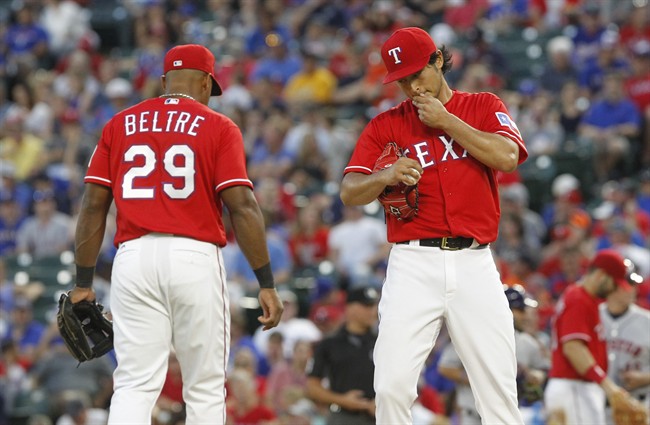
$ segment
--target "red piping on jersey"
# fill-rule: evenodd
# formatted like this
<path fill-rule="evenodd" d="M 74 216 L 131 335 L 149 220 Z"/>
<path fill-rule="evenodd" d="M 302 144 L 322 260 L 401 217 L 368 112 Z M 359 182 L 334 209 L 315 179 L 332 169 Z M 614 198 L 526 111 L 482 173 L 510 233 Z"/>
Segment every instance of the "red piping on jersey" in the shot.
<path fill-rule="evenodd" d="M 573 334 L 568 334 L 561 338 L 559 341 L 563 343 L 572 340 L 577 340 L 575 339 L 586 341 L 591 341 L 591 337 L 587 334 L 583 333 L 571 333 Z"/>
<path fill-rule="evenodd" d="M 221 249 L 217 246 L 218 265 L 218 271 L 221 276 L 221 291 L 223 306 L 224 331 L 223 336 L 223 362 L 224 360 L 223 369 L 224 382 L 223 389 L 223 418 L 226 419 L 226 389 L 225 385 L 228 359 L 226 354 L 227 354 L 228 345 L 227 336 L 230 332 L 230 328 L 226 329 L 226 314 L 228 314 L 227 305 L 225 298 L 226 282 L 226 276 L 224 268 L 222 267 L 223 259 Z"/>

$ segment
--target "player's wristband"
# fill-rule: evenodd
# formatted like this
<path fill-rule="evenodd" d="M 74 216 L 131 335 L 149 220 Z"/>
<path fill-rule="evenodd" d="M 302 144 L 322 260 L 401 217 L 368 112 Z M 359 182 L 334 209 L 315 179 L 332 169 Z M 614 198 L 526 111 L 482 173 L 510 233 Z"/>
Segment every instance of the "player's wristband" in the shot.
<path fill-rule="evenodd" d="M 258 281 L 260 288 L 264 289 L 275 288 L 275 284 L 270 263 L 267 264 L 259 268 L 254 270 L 254 273 Z"/>
<path fill-rule="evenodd" d="M 75 283 L 77 287 L 84 288 L 88 288 L 92 287 L 93 279 L 94 277 L 95 267 L 85 267 L 76 265 L 76 278 Z"/>
<path fill-rule="evenodd" d="M 583 375 L 583 377 L 588 380 L 599 384 L 606 378 L 606 374 L 601 367 L 594 363 Z"/>

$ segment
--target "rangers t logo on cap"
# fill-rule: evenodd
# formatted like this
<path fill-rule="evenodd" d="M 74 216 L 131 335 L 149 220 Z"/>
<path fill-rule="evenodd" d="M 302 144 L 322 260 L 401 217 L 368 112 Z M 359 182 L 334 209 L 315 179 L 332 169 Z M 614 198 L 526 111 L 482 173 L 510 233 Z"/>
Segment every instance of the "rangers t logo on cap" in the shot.
<path fill-rule="evenodd" d="M 397 48 L 390 49 L 387 53 L 395 59 L 395 64 L 400 64 L 401 62 L 401 61 L 398 56 L 398 52 L 401 52 L 401 48 L 399 47 L 395 47 Z"/>
<path fill-rule="evenodd" d="M 382 58 L 388 72 L 383 81 L 384 85 L 385 84 L 402 79 L 423 69 L 428 63 L 430 58 L 437 50 L 435 43 L 427 32 L 417 27 L 407 27 L 396 31 L 389 37 L 383 45 L 381 51 Z"/>

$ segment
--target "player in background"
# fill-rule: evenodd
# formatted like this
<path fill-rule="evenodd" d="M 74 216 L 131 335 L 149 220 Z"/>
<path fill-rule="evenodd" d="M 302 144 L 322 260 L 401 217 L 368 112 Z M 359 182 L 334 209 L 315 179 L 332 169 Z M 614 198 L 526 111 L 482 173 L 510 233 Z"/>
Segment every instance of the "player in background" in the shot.
<path fill-rule="evenodd" d="M 518 369 L 517 380 L 519 407 L 526 424 L 536 423 L 538 413 L 541 409 L 543 394 L 543 389 L 550 366 L 550 359 L 547 348 L 540 343 L 535 337 L 525 331 L 529 318 L 526 310 L 537 308 L 538 303 L 528 295 L 522 285 L 515 284 L 510 286 L 504 285 L 504 291 L 513 315 L 515 331 L 515 338 L 517 365 Z"/>
<path fill-rule="evenodd" d="M 225 378 L 229 346 L 229 301 L 221 247 L 226 244 L 222 215 L 222 204 L 228 208 L 238 243 L 255 271 L 260 285 L 259 301 L 264 313 L 258 320 L 269 330 L 280 322 L 283 307 L 275 287 L 266 245 L 263 219 L 247 176 L 241 132 L 231 120 L 207 107 L 210 96 L 222 94 L 214 76 L 215 58 L 209 50 L 199 45 L 181 45 L 166 52 L 161 80 L 164 95 L 144 101 L 115 115 L 105 126 L 88 168 L 84 195 L 76 232 L 76 285 L 71 294 L 72 303 L 95 298 L 92 283 L 94 268 L 104 234 L 107 210 L 114 199 L 117 210 L 117 230 L 114 243 L 118 248 L 113 264 L 111 300 L 117 368 L 114 373 L 114 391 L 109 412 L 109 424 L 150 424 L 153 406 L 163 386 L 170 349 L 174 347 L 183 378 L 183 396 L 187 406 L 187 423 L 225 423 Z"/>
<path fill-rule="evenodd" d="M 488 244 L 496 239 L 499 216 L 497 172 L 512 172 L 528 155 L 518 130 L 500 99 L 492 93 L 467 93 L 450 89 L 444 75 L 451 67 L 451 55 L 445 47 L 438 48 L 427 32 L 413 27 L 398 30 L 389 37 L 380 50 L 388 72 L 383 83 L 397 82 L 407 99 L 395 107 L 374 117 L 363 130 L 344 173 L 341 188 L 341 199 L 345 205 L 363 205 L 374 201 L 385 188 L 400 183 L 419 186 L 419 214 L 411 221 L 404 221 L 387 214 L 387 239 L 393 243 L 379 307 L 378 337 L 374 352 L 377 424 L 405 424 L 413 422 L 410 409 L 417 396 L 417 383 L 426 359 L 433 347 L 444 319 L 459 355 L 466 367 L 479 412 L 485 423 L 523 424 L 517 405 L 515 344 L 512 316 Z M 372 173 L 376 161 L 388 142 L 395 142 L 407 154 L 385 170 Z"/>
<path fill-rule="evenodd" d="M 607 343 L 608 365 L 608 376 L 613 382 L 627 390 L 634 397 L 643 403 L 650 411 L 650 311 L 639 306 L 634 303 L 637 291 L 635 286 L 619 287 L 608 296 L 605 303 L 600 304 L 600 316 L 603 326 Z M 614 425 L 611 415 L 611 409 L 606 409 L 608 425 Z M 641 283 L 644 279 L 635 273 L 631 275 L 636 283 Z"/>
<path fill-rule="evenodd" d="M 526 324 L 526 309 L 537 307 L 537 302 L 529 297 L 521 285 L 516 284 L 511 286 L 504 285 L 503 289 L 513 315 L 515 332 L 515 343 L 517 363 L 517 385 L 519 404 L 525 424 L 532 424 L 536 420 L 537 408 L 535 404 L 541 400 L 543 387 L 550 364 L 546 349 L 532 336 L 524 331 Z M 440 374 L 456 383 L 456 403 L 458 407 L 461 425 L 481 425 L 481 418 L 476 408 L 476 404 L 469 384 L 468 377 L 457 353 L 451 342 L 443 350 L 438 366 Z"/>
<path fill-rule="evenodd" d="M 545 389 L 544 402 L 550 423 L 572 424 L 606 424 L 605 411 L 606 397 L 610 399 L 617 393 L 626 391 L 607 376 L 607 350 L 603 326 L 600 319 L 599 303 L 619 288 L 629 288 L 628 267 L 623 257 L 614 250 L 607 249 L 597 252 L 591 261 L 588 271 L 580 281 L 567 287 L 557 304 L 552 326 L 552 357 L 548 383 Z"/>
<path fill-rule="evenodd" d="M 473 395 L 467 374 L 458 354 L 454 347 L 453 343 L 449 342 L 443 349 L 438 364 L 438 371 L 440 375 L 454 382 L 455 386 L 455 406 L 457 410 L 459 424 L 466 425 L 482 425 L 481 417 L 476 408 L 476 401 Z"/>

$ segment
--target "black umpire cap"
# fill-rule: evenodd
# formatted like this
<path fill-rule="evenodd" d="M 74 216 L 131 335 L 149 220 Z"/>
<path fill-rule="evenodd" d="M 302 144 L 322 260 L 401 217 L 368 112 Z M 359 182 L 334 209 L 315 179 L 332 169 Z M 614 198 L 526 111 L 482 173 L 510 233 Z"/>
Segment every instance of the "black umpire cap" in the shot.
<path fill-rule="evenodd" d="M 357 302 L 368 306 L 376 304 L 379 302 L 379 293 L 376 289 L 372 287 L 365 286 L 363 287 L 357 287 L 349 290 L 348 293 L 346 302 L 349 303 Z"/>

